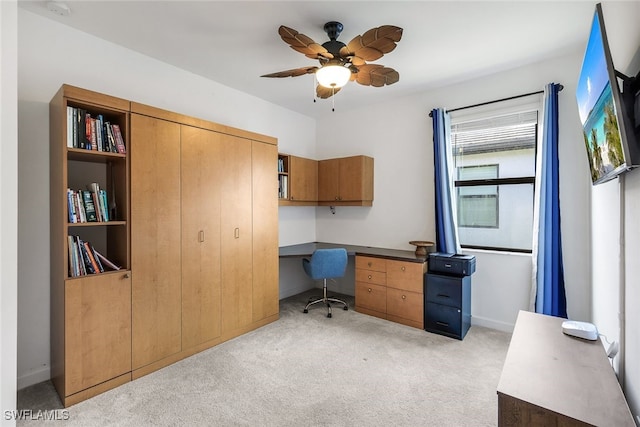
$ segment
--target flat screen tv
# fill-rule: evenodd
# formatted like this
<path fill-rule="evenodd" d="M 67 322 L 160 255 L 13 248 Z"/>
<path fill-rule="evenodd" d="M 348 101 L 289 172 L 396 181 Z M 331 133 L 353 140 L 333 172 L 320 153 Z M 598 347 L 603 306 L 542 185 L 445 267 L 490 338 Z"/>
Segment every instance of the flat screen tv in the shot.
<path fill-rule="evenodd" d="M 630 103 L 628 95 L 624 100 L 618 84 L 618 78 L 632 80 L 619 73 L 614 69 L 605 28 L 601 4 L 597 4 L 578 82 L 576 95 L 590 169 L 593 185 L 608 181 L 628 170 L 640 165 L 640 151 L 634 134 L 633 115 L 627 115 L 628 109 L 633 114 L 633 94 Z"/>

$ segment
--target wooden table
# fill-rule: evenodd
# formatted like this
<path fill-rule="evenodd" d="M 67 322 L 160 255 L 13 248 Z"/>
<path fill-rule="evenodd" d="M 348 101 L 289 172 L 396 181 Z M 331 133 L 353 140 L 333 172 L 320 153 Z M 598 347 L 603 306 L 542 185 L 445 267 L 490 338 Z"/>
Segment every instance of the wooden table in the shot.
<path fill-rule="evenodd" d="M 608 426 L 635 426 L 632 416 L 616 377 L 600 340 L 590 341 L 568 336 L 563 333 L 561 326 L 564 319 L 524 311 L 520 311 L 517 320 L 497 390 L 499 410 L 498 426 L 580 426 L 585 425 Z"/>

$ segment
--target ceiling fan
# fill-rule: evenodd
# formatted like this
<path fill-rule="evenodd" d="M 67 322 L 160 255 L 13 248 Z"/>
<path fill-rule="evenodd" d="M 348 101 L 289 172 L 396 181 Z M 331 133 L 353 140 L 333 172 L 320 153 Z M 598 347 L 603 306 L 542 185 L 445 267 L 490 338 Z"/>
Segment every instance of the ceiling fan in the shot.
<path fill-rule="evenodd" d="M 330 40 L 320 45 L 307 36 L 295 30 L 285 26 L 280 26 L 278 32 L 282 39 L 293 49 L 312 59 L 316 59 L 320 62 L 320 66 L 309 66 L 262 75 L 261 77 L 295 77 L 307 74 L 315 74 L 318 84 L 316 88 L 316 93 L 319 98 L 325 99 L 335 95 L 349 80 L 354 80 L 361 85 L 379 87 L 396 83 L 399 79 L 399 73 L 394 69 L 377 64 L 366 63 L 379 59 L 385 54 L 393 51 L 401 38 L 403 30 L 396 26 L 386 25 L 370 29 L 362 35 L 358 35 L 346 45 L 337 39 L 343 29 L 341 22 L 331 21 L 324 24 L 324 29 Z"/>

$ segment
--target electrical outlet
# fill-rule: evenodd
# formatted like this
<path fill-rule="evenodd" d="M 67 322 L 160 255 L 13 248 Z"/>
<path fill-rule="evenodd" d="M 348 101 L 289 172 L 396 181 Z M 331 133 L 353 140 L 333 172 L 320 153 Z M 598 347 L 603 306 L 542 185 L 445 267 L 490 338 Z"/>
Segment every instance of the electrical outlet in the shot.
<path fill-rule="evenodd" d="M 619 347 L 617 341 L 613 341 L 609 346 L 606 353 L 609 358 L 612 359 L 616 356 L 619 350 Z"/>

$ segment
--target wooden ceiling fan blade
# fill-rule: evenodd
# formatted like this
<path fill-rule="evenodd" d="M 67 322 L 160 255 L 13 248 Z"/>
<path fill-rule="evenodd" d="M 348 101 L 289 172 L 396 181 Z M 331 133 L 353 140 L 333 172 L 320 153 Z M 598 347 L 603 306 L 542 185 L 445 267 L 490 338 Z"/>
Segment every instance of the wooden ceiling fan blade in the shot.
<path fill-rule="evenodd" d="M 285 26 L 280 26 L 278 32 L 284 42 L 290 45 L 291 48 L 303 54 L 312 59 L 317 59 L 319 56 L 330 59 L 334 56 L 326 50 L 323 46 L 317 43 L 306 35 L 302 34 L 295 30 Z"/>
<path fill-rule="evenodd" d="M 399 27 L 388 25 L 370 29 L 361 36 L 357 36 L 346 45 L 346 53 L 341 52 L 341 56 L 357 56 L 367 61 L 373 61 L 394 50 L 397 42 L 401 39 L 403 30 Z"/>
<path fill-rule="evenodd" d="M 272 77 L 276 78 L 291 77 L 295 77 L 307 74 L 313 74 L 319 68 L 315 66 L 310 66 L 308 67 L 303 67 L 295 69 L 287 70 L 282 71 L 263 75 L 259 77 Z"/>
<path fill-rule="evenodd" d="M 359 84 L 367 86 L 381 87 L 385 85 L 390 85 L 399 81 L 399 73 L 394 69 L 377 64 L 366 64 L 368 65 L 361 66 L 356 76 L 356 80 Z"/>
<path fill-rule="evenodd" d="M 340 91 L 341 88 L 327 88 L 318 84 L 316 88 L 316 94 L 318 98 L 325 99 L 329 98 Z"/>
<path fill-rule="evenodd" d="M 375 28 L 373 28 L 365 32 L 362 36 L 363 45 L 367 45 L 374 42 L 376 40 L 385 38 L 395 43 L 401 40 L 403 30 L 399 27 L 390 25 L 386 25 Z"/>
<path fill-rule="evenodd" d="M 368 62 L 374 61 L 382 57 L 383 55 L 384 54 L 380 51 L 374 48 L 368 47 L 362 47 L 357 51 L 356 56 L 360 58 L 361 58 L 365 61 L 370 61 Z"/>

